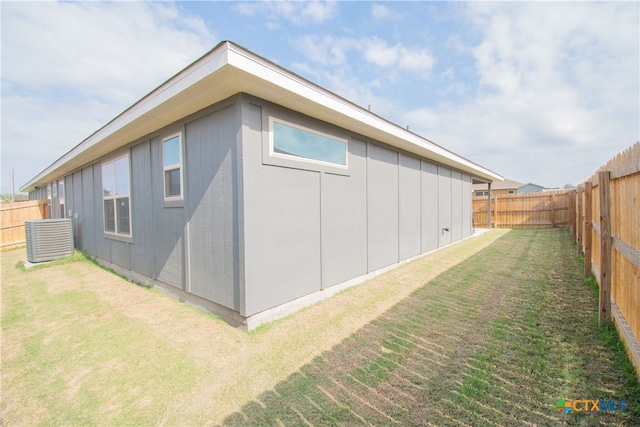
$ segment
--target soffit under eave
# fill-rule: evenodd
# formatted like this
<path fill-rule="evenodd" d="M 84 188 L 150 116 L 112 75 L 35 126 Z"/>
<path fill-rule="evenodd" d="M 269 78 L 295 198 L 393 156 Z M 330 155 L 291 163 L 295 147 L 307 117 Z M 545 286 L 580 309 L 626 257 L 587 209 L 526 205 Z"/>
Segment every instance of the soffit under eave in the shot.
<path fill-rule="evenodd" d="M 284 87 L 280 80 L 287 81 L 287 76 L 277 73 L 271 73 L 271 77 L 278 77 L 278 84 L 229 64 L 220 65 L 220 58 L 216 58 L 215 69 L 191 85 L 181 79 L 144 98 L 57 161 L 30 182 L 27 191 L 59 178 L 157 130 L 240 92 L 244 92 L 371 138 L 459 170 L 491 180 L 495 179 L 492 173 L 484 174 L 484 168 L 466 164 L 466 160 L 456 161 L 456 155 L 438 147 L 434 150 L 407 140 L 394 134 L 381 131 L 379 127 L 395 127 L 391 131 L 397 133 L 399 129 L 373 115 L 369 116 L 357 107 L 337 97 L 332 97 L 303 81 L 293 81 L 306 97 Z M 332 104 L 331 108 L 311 98 L 325 101 Z M 364 115 L 364 121 L 355 119 L 353 115 Z M 201 67 L 196 73 L 205 73 Z"/>
<path fill-rule="evenodd" d="M 97 160 L 106 155 L 168 125 L 229 97 L 238 92 L 238 86 L 229 67 L 223 67 L 195 84 L 145 111 L 145 102 L 136 104 L 63 156 L 43 171 L 34 179 L 20 189 L 24 191 L 31 191 Z M 137 114 L 136 118 L 129 119 Z"/>

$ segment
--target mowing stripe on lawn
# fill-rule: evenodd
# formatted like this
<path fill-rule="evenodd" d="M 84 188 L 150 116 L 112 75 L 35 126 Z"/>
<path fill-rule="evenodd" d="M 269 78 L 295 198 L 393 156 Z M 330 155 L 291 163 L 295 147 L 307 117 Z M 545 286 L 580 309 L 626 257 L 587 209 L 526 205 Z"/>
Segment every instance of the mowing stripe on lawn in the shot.
<path fill-rule="evenodd" d="M 584 425 L 634 425 L 640 421 L 637 412 L 571 412 L 566 417 L 554 407 L 558 399 L 638 399 L 634 396 L 620 395 L 625 379 L 616 368 L 597 326 L 597 298 L 582 279 L 580 262 L 573 254 L 573 248 L 566 230 L 516 230 L 505 235 L 486 249 L 427 283 L 377 318 L 262 396 L 225 420 L 227 425 L 296 425 L 306 423 L 314 425 L 364 424 L 381 425 L 432 424 L 439 425 L 556 425 L 566 422 Z"/>

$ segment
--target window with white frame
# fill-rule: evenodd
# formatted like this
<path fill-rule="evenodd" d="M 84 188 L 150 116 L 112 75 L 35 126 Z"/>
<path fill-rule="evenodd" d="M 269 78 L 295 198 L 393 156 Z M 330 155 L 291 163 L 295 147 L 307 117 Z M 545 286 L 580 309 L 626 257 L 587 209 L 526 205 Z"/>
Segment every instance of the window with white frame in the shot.
<path fill-rule="evenodd" d="M 110 233 L 127 236 L 131 236 L 130 199 L 130 190 L 129 159 L 128 154 L 102 164 L 103 207 L 104 223 L 104 229 L 106 233 Z"/>
<path fill-rule="evenodd" d="M 163 161 L 164 183 L 164 196 L 165 200 L 177 200 L 182 199 L 183 189 L 182 168 L 182 148 L 181 133 L 178 133 L 163 139 Z"/>
<path fill-rule="evenodd" d="M 271 126 L 270 153 L 273 156 L 294 159 L 318 164 L 322 164 L 347 169 L 347 141 L 337 137 L 329 135 L 294 124 L 271 118 L 270 121 Z"/>
<path fill-rule="evenodd" d="M 51 211 L 52 203 L 52 184 L 48 184 L 47 186 L 46 184 L 46 197 L 48 201 L 47 204 L 47 211 L 46 218 L 51 218 L 52 210 Z"/>
<path fill-rule="evenodd" d="M 65 210 L 65 194 L 64 179 L 58 181 L 58 197 L 60 208 L 61 218 L 65 218 L 66 217 Z"/>

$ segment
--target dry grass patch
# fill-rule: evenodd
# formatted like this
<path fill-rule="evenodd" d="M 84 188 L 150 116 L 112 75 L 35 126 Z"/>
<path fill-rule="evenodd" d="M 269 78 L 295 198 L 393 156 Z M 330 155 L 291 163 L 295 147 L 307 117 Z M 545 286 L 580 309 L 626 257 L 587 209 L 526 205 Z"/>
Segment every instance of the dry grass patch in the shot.
<path fill-rule="evenodd" d="M 496 230 L 447 248 L 335 296 L 287 318 L 274 322 L 248 334 L 230 327 L 214 317 L 171 299 L 154 290 L 137 286 L 85 261 L 57 265 L 26 272 L 15 268 L 17 261 L 26 258 L 24 249 L 2 252 L 2 422 L 11 425 L 52 424 L 79 425 L 147 424 L 217 424 L 291 375 L 323 353 L 343 345 L 343 341 L 440 274 L 484 249 L 507 232 Z M 378 372 L 384 372 L 388 356 L 397 353 L 391 342 L 381 358 Z M 433 315 L 446 319 L 445 307 L 440 307 Z M 435 335 L 425 340 L 440 339 Z M 411 395 L 411 385 L 405 394 Z"/>

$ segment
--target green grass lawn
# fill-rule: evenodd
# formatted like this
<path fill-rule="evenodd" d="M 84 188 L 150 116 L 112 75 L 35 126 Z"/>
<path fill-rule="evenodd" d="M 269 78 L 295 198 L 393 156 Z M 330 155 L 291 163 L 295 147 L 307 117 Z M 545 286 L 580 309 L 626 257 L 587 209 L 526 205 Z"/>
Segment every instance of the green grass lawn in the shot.
<path fill-rule="evenodd" d="M 26 272 L 14 267 L 25 249 L 2 253 L 2 425 L 201 425 L 206 424 L 255 425 L 411 425 L 640 425 L 640 386 L 612 327 L 597 327 L 597 289 L 583 280 L 580 265 L 566 230 L 497 230 L 444 249 L 251 333 L 239 331 L 210 316 L 152 290 L 134 285 L 81 259 Z M 559 399 L 625 399 L 628 409 L 623 412 L 570 412 L 566 417 L 554 408 Z"/>

